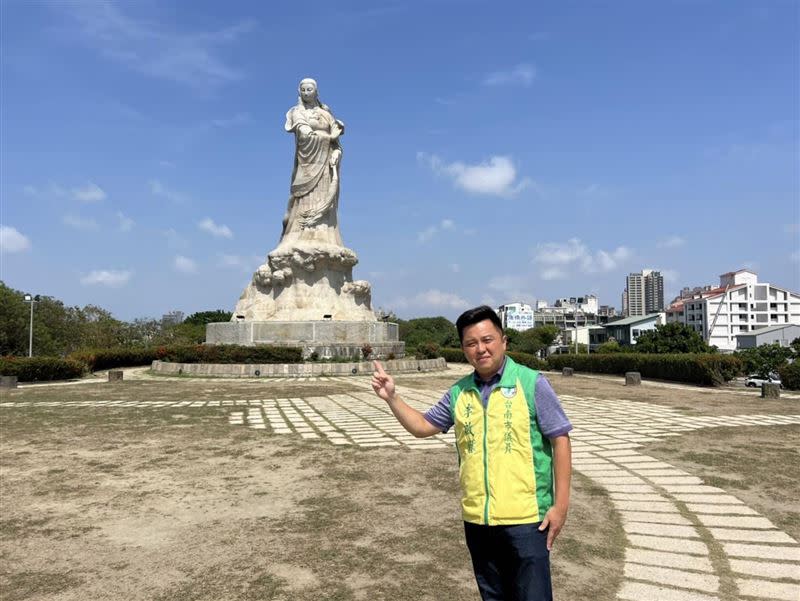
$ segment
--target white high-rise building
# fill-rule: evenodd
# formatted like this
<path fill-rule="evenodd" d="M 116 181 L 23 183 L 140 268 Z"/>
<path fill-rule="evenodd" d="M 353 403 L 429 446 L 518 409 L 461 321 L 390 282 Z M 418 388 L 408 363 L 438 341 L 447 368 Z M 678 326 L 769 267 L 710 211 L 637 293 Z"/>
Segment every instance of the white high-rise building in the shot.
<path fill-rule="evenodd" d="M 662 273 L 649 269 L 644 269 L 638 273 L 630 273 L 626 279 L 626 289 L 623 295 L 623 314 L 627 316 L 641 316 L 663 311 L 664 307 L 664 287 Z"/>
<path fill-rule="evenodd" d="M 731 352 L 737 348 L 737 335 L 748 333 L 775 325 L 788 324 L 800 325 L 800 294 L 779 287 L 768 283 L 758 282 L 757 274 L 745 269 L 720 275 L 720 287 L 703 291 L 673 304 L 667 311 L 667 323 L 676 322 L 685 324 L 699 332 L 708 344 Z"/>

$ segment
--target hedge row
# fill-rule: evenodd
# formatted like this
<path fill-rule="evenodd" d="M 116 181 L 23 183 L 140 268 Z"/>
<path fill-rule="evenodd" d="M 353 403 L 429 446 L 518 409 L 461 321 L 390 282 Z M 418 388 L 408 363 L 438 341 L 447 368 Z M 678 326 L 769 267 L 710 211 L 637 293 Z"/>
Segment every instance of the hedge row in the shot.
<path fill-rule="evenodd" d="M 18 380 L 22 382 L 63 380 L 79 378 L 86 372 L 86 365 L 78 361 L 51 357 L 21 357 L 7 356 L 0 358 L 0 374 L 7 376 L 17 376 Z"/>
<path fill-rule="evenodd" d="M 506 354 L 510 357 L 517 363 L 531 368 L 537 370 L 548 370 L 549 366 L 547 362 L 540 359 L 534 355 L 520 352 L 507 352 Z M 449 363 L 466 363 L 468 362 L 462 350 L 458 348 L 441 348 L 438 355 L 442 357 Z"/>
<path fill-rule="evenodd" d="M 731 355 L 713 354 L 655 354 L 633 353 L 612 353 L 614 354 L 556 355 L 548 357 L 548 363 L 553 370 L 560 370 L 564 367 L 573 367 L 576 371 L 585 372 L 623 375 L 627 371 L 638 371 L 644 377 L 706 385 L 719 385 L 731 380 L 742 373 L 743 365 L 739 358 Z"/>
<path fill-rule="evenodd" d="M 793 363 L 782 366 L 778 371 L 781 378 L 781 383 L 785 389 L 794 390 L 800 390 L 800 359 L 796 359 Z"/>
<path fill-rule="evenodd" d="M 532 369 L 541 371 L 550 369 L 548 362 L 540 359 L 534 355 L 520 352 L 507 352 L 506 354 L 510 357 L 517 363 L 528 367 Z"/>
<path fill-rule="evenodd" d="M 122 367 L 149 365 L 154 360 L 158 360 L 182 363 L 258 364 L 281 363 L 302 363 L 302 349 L 293 347 L 222 345 L 197 345 L 176 345 L 141 348 L 116 348 L 78 352 L 71 354 L 68 358 L 83 362 L 92 371 Z"/>
<path fill-rule="evenodd" d="M 463 352 L 460 348 L 441 348 L 439 354 L 442 357 L 449 363 L 466 363 L 468 362 Z"/>

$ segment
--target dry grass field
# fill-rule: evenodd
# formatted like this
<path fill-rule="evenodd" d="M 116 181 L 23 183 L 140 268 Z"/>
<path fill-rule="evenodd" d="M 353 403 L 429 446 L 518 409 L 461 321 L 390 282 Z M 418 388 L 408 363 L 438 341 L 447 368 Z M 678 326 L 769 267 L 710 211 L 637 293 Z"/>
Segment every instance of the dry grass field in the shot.
<path fill-rule="evenodd" d="M 2 503 L 0 514 L 0 597 L 5 601 L 40 600 L 54 601 L 106 599 L 184 601 L 257 600 L 478 600 L 460 519 L 456 459 L 454 449 L 362 448 L 230 425 L 227 407 L 150 407 L 136 402 L 302 398 L 364 390 L 362 380 L 256 382 L 154 378 L 111 384 L 30 387 L 4 392 L 0 412 L 0 468 Z M 653 443 L 646 451 L 732 491 L 796 539 L 800 534 L 798 499 L 800 427 L 795 426 L 756 426 L 734 430 L 701 430 Z M 621 520 L 604 489 L 581 474 L 575 474 L 571 514 L 552 556 L 557 599 L 613 600 L 623 577 L 625 538 Z M 783 399 L 765 404 L 754 394 L 665 387 L 626 388 L 612 379 L 551 377 L 559 394 L 638 400 L 677 407 L 689 414 L 799 413 L 800 401 Z M 444 390 L 454 376 L 397 378 L 405 389 Z M 124 407 L 97 405 L 108 401 L 127 401 Z M 73 401 L 88 402 L 85 406 L 64 406 Z"/>

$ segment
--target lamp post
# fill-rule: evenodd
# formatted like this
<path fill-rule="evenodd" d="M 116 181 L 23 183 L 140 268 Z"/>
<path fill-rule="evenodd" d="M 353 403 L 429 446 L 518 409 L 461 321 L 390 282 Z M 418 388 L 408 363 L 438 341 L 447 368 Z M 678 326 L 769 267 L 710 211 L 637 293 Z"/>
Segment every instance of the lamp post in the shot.
<path fill-rule="evenodd" d="M 33 322 L 34 306 L 36 302 L 39 302 L 41 296 L 37 295 L 25 294 L 24 297 L 24 302 L 30 303 L 31 310 L 30 313 L 29 338 L 29 357 L 32 357 L 33 331 Z"/>

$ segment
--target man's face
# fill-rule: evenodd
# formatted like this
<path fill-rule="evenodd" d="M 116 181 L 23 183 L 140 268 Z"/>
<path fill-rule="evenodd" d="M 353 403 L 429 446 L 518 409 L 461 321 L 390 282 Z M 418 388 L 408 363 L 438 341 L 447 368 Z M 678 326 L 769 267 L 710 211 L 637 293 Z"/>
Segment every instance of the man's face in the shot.
<path fill-rule="evenodd" d="M 503 362 L 507 344 L 507 339 L 490 320 L 487 319 L 464 328 L 463 335 L 462 348 L 469 363 L 473 366 L 480 377 L 485 380 L 497 373 Z"/>

